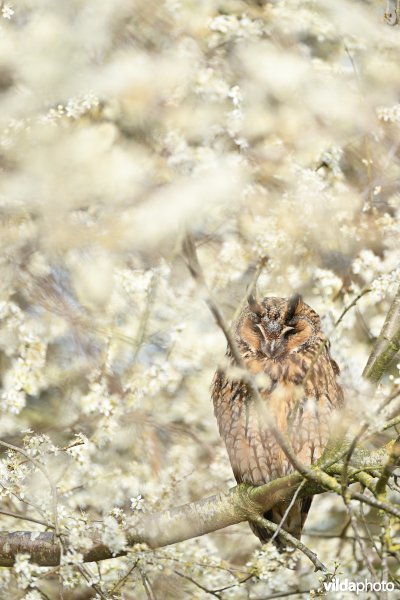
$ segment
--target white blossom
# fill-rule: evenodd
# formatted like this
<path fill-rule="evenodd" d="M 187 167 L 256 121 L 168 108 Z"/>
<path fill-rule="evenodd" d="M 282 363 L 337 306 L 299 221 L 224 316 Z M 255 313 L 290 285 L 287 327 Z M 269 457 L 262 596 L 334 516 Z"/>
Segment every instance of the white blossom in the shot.
<path fill-rule="evenodd" d="M 35 566 L 30 562 L 30 555 L 21 553 L 22 554 L 17 554 L 15 559 L 14 570 L 17 576 L 18 588 L 25 589 L 32 584 L 35 580 L 34 574 L 35 570 Z"/>
<path fill-rule="evenodd" d="M 7 3 L 3 5 L 1 9 L 2 15 L 4 19 L 10 20 L 14 14 L 14 11 L 11 5 Z"/>
<path fill-rule="evenodd" d="M 124 534 L 115 518 L 110 515 L 105 517 L 103 524 L 102 540 L 104 544 L 108 546 L 112 552 L 116 554 L 125 548 L 126 544 L 126 539 Z"/>
<path fill-rule="evenodd" d="M 400 281 L 398 242 L 400 231 L 397 130 L 400 119 L 395 60 L 399 53 L 399 31 L 382 23 L 372 2 L 319 3 L 312 0 L 197 2 L 168 0 L 156 3 L 87 1 L 63 3 L 61 11 L 54 2 L 2 2 L 0 18 L 0 275 L 0 439 L 15 445 L 18 450 L 3 449 L 0 459 L 1 518 L 3 531 L 31 531 L 34 536 L 57 525 L 64 544 L 60 568 L 36 567 L 26 555 L 18 555 L 15 568 L 0 570 L 0 598 L 37 598 L 90 593 L 118 598 L 182 597 L 261 598 L 307 589 L 317 598 L 323 583 L 301 552 L 279 554 L 272 543 L 261 547 L 245 522 L 158 550 L 140 543 L 128 549 L 126 532 L 148 513 L 170 509 L 226 490 L 237 484 L 213 412 L 209 386 L 217 368 L 226 369 L 226 340 L 206 304 L 209 293 L 230 325 L 257 275 L 256 295 L 286 297 L 298 292 L 319 315 L 334 360 L 338 363 L 345 401 L 343 421 L 352 435 L 366 418 L 382 429 L 399 408 L 400 369 L 392 365 L 374 394 L 362 374 Z M 340 566 L 332 563 L 343 522 L 344 508 L 341 496 L 326 493 L 313 500 L 302 539 L 335 574 L 357 578 L 367 575 L 352 534 L 340 540 Z M 206 285 L 192 277 L 182 249 L 187 229 L 191 232 Z M 96 536 L 111 549 L 115 559 L 81 565 Z M 379 578 L 382 564 L 369 539 L 364 539 Z M 370 532 L 378 549 L 383 542 L 374 522 Z M 256 384 L 266 388 L 266 373 L 256 373 Z M 378 403 L 387 403 L 378 416 L 373 413 Z M 231 377 L 242 377 L 237 369 L 226 370 Z"/>
<path fill-rule="evenodd" d="M 134 511 L 142 511 L 143 509 L 144 502 L 145 502 L 141 494 L 138 495 L 138 496 L 131 498 L 130 499 L 131 505 L 131 509 Z"/>
<path fill-rule="evenodd" d="M 396 104 L 391 106 L 381 106 L 377 107 L 377 114 L 379 119 L 385 122 L 400 122 L 400 104 Z"/>
<path fill-rule="evenodd" d="M 31 590 L 24 596 L 24 600 L 42 600 L 42 595 L 39 591 L 35 590 Z"/>

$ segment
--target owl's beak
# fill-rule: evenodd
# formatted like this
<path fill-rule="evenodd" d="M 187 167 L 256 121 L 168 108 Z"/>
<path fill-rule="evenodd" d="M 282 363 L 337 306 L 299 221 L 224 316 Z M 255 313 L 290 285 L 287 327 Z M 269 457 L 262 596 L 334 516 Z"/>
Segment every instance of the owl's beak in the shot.
<path fill-rule="evenodd" d="M 281 354 L 284 347 L 282 343 L 281 342 L 280 338 L 273 339 L 268 341 L 264 339 L 264 340 L 262 344 L 262 349 L 268 357 L 273 358 Z"/>
<path fill-rule="evenodd" d="M 262 350 L 265 354 L 271 358 L 273 358 L 279 353 L 281 342 L 280 338 L 273 338 L 267 337 L 264 329 L 261 324 L 257 326 L 261 332 L 263 337 L 263 341 L 261 346 Z"/>
<path fill-rule="evenodd" d="M 277 355 L 280 343 L 279 344 L 279 339 L 272 339 L 268 345 L 267 343 L 268 352 L 271 357 L 272 358 L 276 356 Z"/>
<path fill-rule="evenodd" d="M 271 358 L 273 358 L 280 354 L 284 347 L 283 340 L 284 334 L 296 328 L 289 326 L 284 326 L 280 332 L 279 337 L 275 338 L 267 337 L 264 329 L 261 325 L 257 325 L 263 336 L 262 350 Z"/>

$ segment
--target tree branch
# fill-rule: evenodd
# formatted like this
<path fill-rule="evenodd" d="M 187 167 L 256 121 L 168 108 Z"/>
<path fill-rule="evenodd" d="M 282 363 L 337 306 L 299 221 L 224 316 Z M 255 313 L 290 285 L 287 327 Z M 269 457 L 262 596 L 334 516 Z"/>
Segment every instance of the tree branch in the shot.
<path fill-rule="evenodd" d="M 297 471 L 285 477 L 280 478 L 258 487 L 241 484 L 231 489 L 197 501 L 156 513 L 145 513 L 125 531 L 128 549 L 118 555 L 126 554 L 135 544 L 145 543 L 152 548 L 162 547 L 199 536 L 245 521 L 259 521 L 263 514 L 279 502 L 290 501 L 296 491 L 299 498 L 330 491 L 342 495 L 342 488 L 339 482 L 345 471 L 348 484 L 360 481 L 379 498 L 348 490 L 348 497 L 369 505 L 400 519 L 400 509 L 393 504 L 382 501 L 384 489 L 398 457 L 398 449 L 393 447 L 393 442 L 374 452 L 367 451 L 355 446 L 352 450 L 350 464 L 348 452 L 349 443 L 331 453 L 325 453 L 319 464 L 307 468 L 300 462 L 284 436 L 277 429 L 275 433 L 278 441 Z M 18 553 L 29 553 L 32 561 L 40 566 L 54 566 L 60 564 L 61 552 L 59 541 L 55 532 L 23 532 L 0 533 L 0 566 L 11 567 Z M 400 287 L 387 317 L 377 344 L 372 353 L 365 370 L 365 376 L 373 381 L 379 380 L 400 346 Z M 203 291 L 207 303 L 218 325 L 224 333 L 235 361 L 240 368 L 246 369 L 231 333 L 217 305 L 208 291 L 192 240 L 189 236 L 185 243 L 185 255 L 192 274 Z M 84 562 L 99 561 L 117 556 L 102 542 L 100 530 L 94 528 L 90 536 L 94 545 L 83 553 Z M 315 563 L 315 557 L 307 547 L 300 548 L 318 568 L 323 568 L 322 563 Z M 260 392 L 249 375 L 249 385 L 256 399 Z M 23 452 L 19 448 L 8 446 L 11 450 Z M 378 484 L 374 484 L 374 478 L 378 480 Z"/>
<path fill-rule="evenodd" d="M 380 334 L 368 360 L 367 364 L 362 375 L 374 383 L 378 383 L 393 359 L 400 349 L 400 286 L 399 286 L 387 315 Z"/>
<path fill-rule="evenodd" d="M 255 521 L 278 502 L 289 501 L 304 478 L 300 473 L 293 473 L 287 476 L 272 481 L 262 486 L 254 487 L 242 484 L 231 489 L 200 500 L 167 510 L 155 513 L 145 513 L 125 531 L 129 548 L 139 543 L 144 543 L 153 548 L 166 546 L 199 536 L 245 521 Z M 16 553 L 27 553 L 31 555 L 31 561 L 41 566 L 54 566 L 60 563 L 60 547 L 56 536 L 51 532 L 33 532 L 23 531 L 10 533 L 5 532 L 0 534 L 0 566 L 11 567 L 14 563 Z M 372 467 L 377 468 L 377 462 L 381 467 L 387 456 L 384 448 L 373 453 L 359 452 L 354 455 L 349 475 L 349 483 L 356 481 L 356 476 L 361 471 Z M 85 562 L 98 561 L 111 558 L 116 555 L 101 541 L 101 532 L 94 530 L 91 535 L 93 543 L 91 548 L 83 552 Z M 400 509 L 389 503 L 380 502 L 374 498 L 355 492 L 350 492 L 351 497 L 400 518 Z M 318 479 L 320 471 L 317 467 L 315 481 L 307 481 L 298 493 L 299 498 L 326 492 L 326 482 L 324 478 Z M 334 477 L 340 476 L 343 463 L 337 463 L 327 468 L 326 477 L 335 482 L 337 487 L 334 491 L 341 495 L 341 487 Z"/>
<path fill-rule="evenodd" d="M 317 555 L 308 548 L 298 539 L 284 530 L 280 530 L 279 535 L 293 546 L 305 554 L 314 565 L 316 571 L 328 572 L 327 567 L 318 559 Z M 279 527 L 277 524 L 273 523 L 262 517 L 258 517 L 256 521 L 260 526 L 272 532 L 277 532 Z"/>

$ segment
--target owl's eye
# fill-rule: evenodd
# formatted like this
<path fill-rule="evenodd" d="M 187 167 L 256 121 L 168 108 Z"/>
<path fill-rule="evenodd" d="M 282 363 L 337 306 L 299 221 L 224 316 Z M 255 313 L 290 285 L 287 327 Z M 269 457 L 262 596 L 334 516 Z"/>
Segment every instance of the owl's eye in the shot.
<path fill-rule="evenodd" d="M 285 326 L 282 332 L 283 337 L 287 339 L 296 333 L 296 328 L 292 326 Z"/>
<path fill-rule="evenodd" d="M 253 323 L 257 324 L 261 322 L 261 318 L 259 314 L 252 312 L 250 314 L 250 318 Z"/>

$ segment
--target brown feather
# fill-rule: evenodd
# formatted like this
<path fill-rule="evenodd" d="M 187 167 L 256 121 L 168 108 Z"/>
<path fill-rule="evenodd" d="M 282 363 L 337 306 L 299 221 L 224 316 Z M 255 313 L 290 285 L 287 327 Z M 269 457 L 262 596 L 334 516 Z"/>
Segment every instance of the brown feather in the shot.
<path fill-rule="evenodd" d="M 263 373 L 267 376 L 265 385 L 260 392 L 264 404 L 260 409 L 251 397 L 246 382 L 231 378 L 221 371 L 216 372 L 212 388 L 212 396 L 220 433 L 225 442 L 236 481 L 259 485 L 291 473 L 294 469 L 271 432 L 270 416 L 281 431 L 287 436 L 296 454 L 303 463 L 310 466 L 320 457 L 329 442 L 333 413 L 343 405 L 343 393 L 336 379 L 338 368 L 327 347 L 320 351 L 324 337 L 321 330 L 319 316 L 298 297 L 289 301 L 282 298 L 264 298 L 258 305 L 263 308 L 256 321 L 249 307 L 244 308 L 235 326 L 235 339 L 246 365 L 253 374 Z M 282 527 L 299 538 L 311 503 L 311 499 L 295 501 Z M 267 513 L 266 517 L 279 524 L 288 506 L 282 502 Z M 253 530 L 262 542 L 267 541 L 271 534 L 264 530 L 253 526 Z M 277 546 L 281 548 L 284 542 L 280 539 L 276 539 Z M 303 381 L 313 363 L 312 368 L 304 386 Z M 290 328 L 287 320 L 290 316 Z"/>

